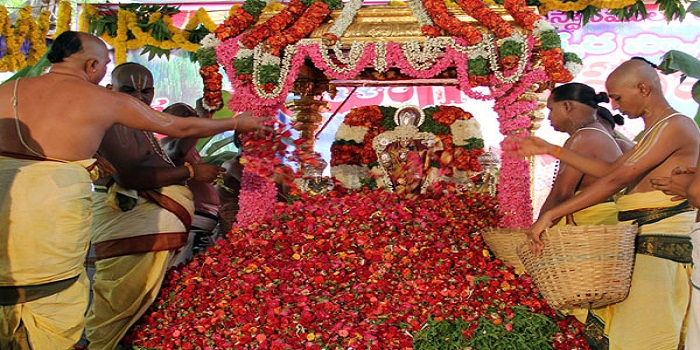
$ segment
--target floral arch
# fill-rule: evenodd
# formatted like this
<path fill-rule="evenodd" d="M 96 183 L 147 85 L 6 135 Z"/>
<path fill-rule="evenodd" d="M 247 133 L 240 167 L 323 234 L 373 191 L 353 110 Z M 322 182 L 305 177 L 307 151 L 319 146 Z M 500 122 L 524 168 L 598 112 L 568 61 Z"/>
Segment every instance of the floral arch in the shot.
<path fill-rule="evenodd" d="M 507 0 L 502 7 L 489 7 L 479 0 L 458 0 L 458 8 L 448 8 L 443 1 L 423 0 L 409 0 L 406 6 L 362 6 L 362 0 L 349 1 L 342 10 L 332 11 L 338 4 L 331 1 L 306 2 L 293 0 L 282 10 L 244 31 L 240 20 L 254 20 L 245 10 L 250 0 L 228 19 L 228 24 L 218 28 L 207 49 L 216 51 L 217 63 L 222 64 L 232 81 L 232 87 L 236 94 L 228 106 L 234 110 L 254 110 L 263 115 L 270 115 L 284 104 L 289 92 L 311 100 L 336 86 L 439 84 L 455 85 L 472 99 L 493 100 L 505 143 L 529 134 L 538 105 L 536 93 L 556 83 L 570 81 L 582 65 L 577 56 L 563 52 L 558 34 L 548 22 L 519 0 Z M 506 157 L 502 162 L 501 179 L 498 188 L 502 227 L 524 227 L 532 222 L 529 163 L 525 160 Z M 296 109 L 302 120 L 302 135 L 311 140 L 319 119 L 308 106 Z M 477 91 L 476 86 L 487 87 L 487 92 Z"/>

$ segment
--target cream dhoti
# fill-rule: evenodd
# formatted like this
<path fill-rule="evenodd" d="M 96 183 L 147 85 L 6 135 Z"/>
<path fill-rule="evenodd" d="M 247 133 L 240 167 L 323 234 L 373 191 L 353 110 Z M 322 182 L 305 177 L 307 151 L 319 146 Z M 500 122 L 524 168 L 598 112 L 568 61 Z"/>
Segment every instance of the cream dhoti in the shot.
<path fill-rule="evenodd" d="M 83 265 L 88 247 L 91 216 L 91 181 L 89 173 L 86 169 L 92 167 L 94 160 L 67 162 L 0 156 L 0 258 L 0 348 L 27 347 L 29 343 L 34 349 L 70 349 L 79 340 L 85 320 L 84 313 L 88 303 L 89 287 Z"/>
<path fill-rule="evenodd" d="M 637 238 L 635 261 L 629 295 L 625 300 L 607 307 L 595 310 L 587 325 L 587 330 L 595 330 L 597 325 L 603 327 L 602 332 L 598 331 L 601 336 L 606 336 L 611 350 L 623 349 L 644 350 L 676 350 L 682 339 L 683 325 L 689 301 L 689 277 L 690 245 L 689 236 L 696 214 L 686 202 L 680 203 L 659 191 L 654 191 L 621 196 L 617 201 L 620 223 L 630 223 L 637 222 L 639 226 Z"/>
<path fill-rule="evenodd" d="M 114 349 L 131 325 L 137 321 L 155 299 L 167 270 L 171 265 L 180 249 L 186 242 L 194 209 L 191 192 L 186 187 L 174 185 L 162 188 L 157 191 L 142 191 L 135 207 L 127 211 L 122 211 L 105 204 L 107 194 L 95 192 L 94 215 L 92 235 L 96 258 L 93 288 L 93 299 L 87 318 L 86 334 L 90 344 L 90 349 Z"/>

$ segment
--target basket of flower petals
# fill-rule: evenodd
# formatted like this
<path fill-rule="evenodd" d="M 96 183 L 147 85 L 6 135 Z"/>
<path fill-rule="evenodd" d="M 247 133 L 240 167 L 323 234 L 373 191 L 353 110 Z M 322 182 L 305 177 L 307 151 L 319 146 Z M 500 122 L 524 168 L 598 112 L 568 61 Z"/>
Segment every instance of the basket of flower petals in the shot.
<path fill-rule="evenodd" d="M 517 247 L 526 241 L 526 236 L 522 228 L 491 228 L 481 233 L 484 240 L 493 254 L 507 265 L 514 266 L 516 273 L 521 273 L 525 271 L 525 268 L 517 254 Z"/>
<path fill-rule="evenodd" d="M 526 270 L 532 277 L 545 300 L 555 309 L 576 308 L 596 308 L 624 300 L 628 295 L 634 261 L 634 248 L 637 225 L 609 225 L 555 226 L 546 230 L 541 237 L 544 244 L 544 250 L 536 256 L 527 244 L 518 245 L 517 252 Z"/>

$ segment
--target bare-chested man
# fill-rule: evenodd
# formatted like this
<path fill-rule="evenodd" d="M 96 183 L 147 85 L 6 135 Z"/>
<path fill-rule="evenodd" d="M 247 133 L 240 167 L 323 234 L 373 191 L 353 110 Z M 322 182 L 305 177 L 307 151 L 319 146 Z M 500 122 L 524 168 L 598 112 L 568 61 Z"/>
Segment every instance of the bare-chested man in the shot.
<path fill-rule="evenodd" d="M 42 76 L 17 80 L 0 86 L 0 218 L 0 348 L 69 349 L 79 340 L 84 324 L 84 314 L 88 300 L 89 286 L 83 265 L 88 246 L 91 217 L 91 177 L 87 169 L 92 167 L 93 157 L 106 131 L 115 123 L 138 129 L 149 130 L 178 137 L 207 136 L 233 129 L 244 133 L 260 129 L 260 121 L 247 115 L 227 120 L 214 120 L 198 118 L 176 118 L 153 110 L 141 101 L 125 94 L 115 93 L 97 85 L 104 76 L 109 59 L 107 47 L 99 38 L 88 34 L 68 31 L 57 37 L 48 54 L 52 67 L 50 73 Z M 179 172 L 190 172 L 185 166 Z"/>
<path fill-rule="evenodd" d="M 86 333 L 90 349 L 114 349 L 132 324 L 138 319 L 153 301 L 158 293 L 166 271 L 175 261 L 187 241 L 194 214 L 193 192 L 185 185 L 188 180 L 210 183 L 223 173 L 224 169 L 216 165 L 204 163 L 174 163 L 164 151 L 152 133 L 116 124 L 112 126 L 106 133 L 97 152 L 115 167 L 114 179 L 99 182 L 93 195 L 93 224 L 91 237 L 96 259 L 93 286 L 93 299 L 87 316 Z M 112 73 L 112 83 L 110 87 L 113 91 L 128 94 L 150 106 L 154 96 L 154 81 L 151 72 L 145 67 L 136 63 L 126 63 L 116 67 Z M 190 108 L 190 112 L 196 117 L 196 111 Z"/>
<path fill-rule="evenodd" d="M 658 350 L 677 349 L 680 342 L 681 330 L 689 300 L 689 283 L 687 270 L 690 259 L 690 229 L 696 214 L 687 202 L 671 201 L 672 196 L 655 189 L 650 180 L 657 177 L 666 176 L 676 167 L 696 163 L 700 146 L 700 134 L 693 120 L 675 111 L 665 99 L 657 72 L 647 61 L 638 59 L 632 59 L 622 64 L 609 75 L 606 86 L 614 108 L 631 118 L 643 118 L 645 129 L 638 144 L 612 164 L 585 159 L 567 150 L 550 146 L 541 148 L 541 143 L 529 138 L 521 144 L 521 154 L 526 155 L 549 153 L 585 172 L 603 176 L 575 197 L 543 213 L 530 229 L 533 250 L 538 251 L 542 248 L 541 233 L 556 219 L 599 202 L 625 188 L 624 194 L 617 199 L 620 223 L 638 223 L 637 251 L 629 296 L 624 301 L 593 312 L 596 316 L 589 326 L 600 325 L 608 339 L 610 349 Z"/>

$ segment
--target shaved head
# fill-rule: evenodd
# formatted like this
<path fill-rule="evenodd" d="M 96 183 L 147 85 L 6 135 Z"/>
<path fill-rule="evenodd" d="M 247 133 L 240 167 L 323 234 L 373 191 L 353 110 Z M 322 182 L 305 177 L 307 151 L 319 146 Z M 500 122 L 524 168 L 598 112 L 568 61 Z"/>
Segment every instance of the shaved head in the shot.
<path fill-rule="evenodd" d="M 644 83 L 655 89 L 653 90 L 661 91 L 660 79 L 656 70 L 649 62 L 639 59 L 630 59 L 619 66 L 609 75 L 608 80 L 609 82 L 613 82 L 619 85 L 629 87 L 638 85 L 640 83 Z"/>
<path fill-rule="evenodd" d="M 127 62 L 119 65 L 112 72 L 112 90 L 122 92 L 130 95 L 140 100 L 149 106 L 154 98 L 154 80 L 151 71 L 146 67 L 140 64 L 131 62 Z"/>

